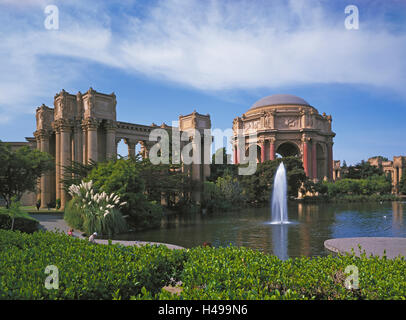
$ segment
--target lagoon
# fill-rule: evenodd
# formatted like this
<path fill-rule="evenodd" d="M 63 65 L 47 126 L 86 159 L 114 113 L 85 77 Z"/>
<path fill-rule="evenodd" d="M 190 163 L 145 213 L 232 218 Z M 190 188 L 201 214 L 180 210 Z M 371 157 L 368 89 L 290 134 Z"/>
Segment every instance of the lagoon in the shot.
<path fill-rule="evenodd" d="M 325 249 L 323 244 L 325 240 L 333 238 L 362 237 L 406 237 L 406 202 L 394 202 L 336 203 L 314 203 L 288 202 L 288 218 L 292 223 L 284 225 L 275 225 L 269 224 L 271 217 L 270 208 L 249 208 L 234 212 L 206 214 L 185 214 L 166 217 L 162 220 L 160 229 L 129 233 L 115 236 L 116 240 L 137 240 L 169 243 L 188 248 L 201 245 L 205 242 L 209 242 L 215 247 L 232 245 L 243 246 L 271 254 L 275 254 L 282 259 L 301 256 L 324 256 L 331 253 Z"/>

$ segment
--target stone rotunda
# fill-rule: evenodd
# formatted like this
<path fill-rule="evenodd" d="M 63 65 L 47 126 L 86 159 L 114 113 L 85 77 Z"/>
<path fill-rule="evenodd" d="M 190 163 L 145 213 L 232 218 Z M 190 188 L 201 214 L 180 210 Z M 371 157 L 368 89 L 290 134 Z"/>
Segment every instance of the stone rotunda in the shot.
<path fill-rule="evenodd" d="M 244 140 L 245 150 L 245 156 L 248 156 L 248 150 L 251 145 L 257 145 L 257 162 L 263 162 L 267 160 L 273 160 L 277 157 L 300 156 L 303 162 L 303 166 L 307 176 L 316 180 L 333 179 L 333 139 L 335 134 L 332 130 L 332 115 L 319 114 L 318 110 L 302 98 L 287 94 L 275 94 L 261 99 L 254 103 L 249 110 L 240 117 L 235 118 L 233 122 L 233 136 L 232 140 L 235 164 L 240 162 L 241 155 L 237 148 L 238 134 Z"/>

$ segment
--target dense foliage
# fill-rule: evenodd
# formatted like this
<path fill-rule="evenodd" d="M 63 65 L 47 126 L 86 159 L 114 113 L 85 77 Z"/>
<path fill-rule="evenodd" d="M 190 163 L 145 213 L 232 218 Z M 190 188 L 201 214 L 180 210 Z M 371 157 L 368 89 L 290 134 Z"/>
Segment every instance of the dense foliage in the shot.
<path fill-rule="evenodd" d="M 159 225 L 162 214 L 162 207 L 157 203 L 153 201 L 149 201 L 145 192 L 145 182 L 141 177 L 140 171 L 141 167 L 138 162 L 131 158 L 129 159 L 120 159 L 103 163 L 99 163 L 88 175 L 86 179 L 88 181 L 92 180 L 95 188 L 100 192 L 105 192 L 109 194 L 114 193 L 118 195 L 127 205 L 122 208 L 122 213 L 129 216 L 128 221 L 132 226 L 140 229 Z"/>
<path fill-rule="evenodd" d="M 268 202 L 273 186 L 273 182 L 276 171 L 281 162 L 283 162 L 286 169 L 288 184 L 288 192 L 290 196 L 297 197 L 299 188 L 307 178 L 303 168 L 301 159 L 297 157 L 284 157 L 286 158 L 281 158 L 271 161 L 266 161 L 262 163 L 258 163 L 256 172 L 252 175 L 238 176 L 243 190 L 243 194 L 247 202 L 252 203 L 261 203 Z"/>
<path fill-rule="evenodd" d="M 402 176 L 399 186 L 399 192 L 403 194 L 406 194 L 406 174 L 405 172 Z"/>
<path fill-rule="evenodd" d="M 98 245 L 62 234 L 38 232 L 31 235 L 8 231 L 0 230 L 0 299 L 110 299 L 117 298 L 128 299 L 132 296 L 140 294 L 143 287 L 149 292 L 154 293 L 158 292 L 162 286 L 170 282 L 170 278 L 176 274 L 184 255 L 183 251 L 172 251 L 164 246 L 156 247 L 149 246 L 143 247 L 123 247 L 119 245 Z M 53 265 L 57 267 L 59 272 L 59 289 L 46 289 L 44 284 L 48 275 L 44 272 L 48 265 Z"/>
<path fill-rule="evenodd" d="M 71 185 L 79 185 L 88 175 L 93 169 L 97 167 L 97 163 L 91 159 L 87 162 L 89 163 L 84 163 L 73 161 L 70 162 L 70 165 L 64 167 L 64 174 L 61 181 L 66 192 L 68 192 Z M 60 202 L 60 199 L 57 199 L 57 202 Z"/>
<path fill-rule="evenodd" d="M 96 245 L 84 240 L 69 237 L 63 234 L 37 232 L 31 235 L 18 232 L 0 230 L 0 299 L 111 299 L 115 298 L 156 299 L 406 299 L 406 262 L 404 258 L 389 259 L 375 257 L 370 259 L 364 255 L 359 258 L 352 255 L 309 258 L 305 257 L 290 259 L 283 261 L 274 256 L 250 249 L 233 247 L 221 248 L 199 247 L 187 250 L 171 250 L 163 246 L 125 247 L 118 245 Z M 44 283 L 47 276 L 44 271 L 48 265 L 56 265 L 59 271 L 59 289 L 46 289 Z M 349 289 L 345 282 L 349 274 L 345 274 L 347 266 L 357 266 L 359 276 L 359 289 Z M 178 283 L 180 295 L 172 294 L 161 288 Z"/>
<path fill-rule="evenodd" d="M 166 207 L 173 208 L 179 208 L 183 206 L 188 207 L 191 202 L 191 190 L 195 187 L 191 179 L 186 172 L 182 172 L 182 166 L 179 164 L 160 164 L 156 165 L 151 163 L 149 159 L 138 160 L 138 162 L 136 157 L 134 160 L 139 168 L 140 176 L 144 183 L 144 187 L 146 196 L 149 201 L 154 201 L 159 204 L 163 199 Z"/>
<path fill-rule="evenodd" d="M 387 177 L 378 175 L 374 175 L 365 179 L 344 179 L 338 180 L 334 182 L 324 182 L 324 184 L 327 188 L 325 190 L 329 197 L 334 197 L 340 195 L 352 194 L 357 195 L 387 194 L 391 192 L 391 181 Z"/>
<path fill-rule="evenodd" d="M 7 208 L 11 203 L 11 199 L 14 195 L 18 201 L 20 199 L 25 191 L 35 191 L 37 184 L 37 180 L 42 174 L 51 170 L 54 168 L 54 163 L 50 154 L 24 146 L 14 151 L 10 146 L 0 141 L 0 196 L 5 200 Z"/>
<path fill-rule="evenodd" d="M 406 260 L 399 258 L 392 260 L 373 258 L 349 256 L 334 256 L 310 258 L 304 257 L 281 261 L 277 257 L 249 249 L 243 248 L 230 247 L 226 248 L 197 248 L 190 250 L 182 273 L 183 289 L 181 296 L 172 296 L 172 298 L 189 299 L 405 299 L 406 289 L 406 276 L 404 272 L 406 265 Z M 359 290 L 347 289 L 345 285 L 345 268 L 351 265 L 357 266 L 359 273 Z M 168 298 L 169 294 L 163 293 L 160 298 Z"/>
<path fill-rule="evenodd" d="M 227 211 L 241 207 L 244 203 L 244 199 L 242 193 L 242 189 L 239 182 L 237 178 L 233 177 L 227 174 L 223 176 L 219 176 L 215 182 L 208 181 L 204 182 L 203 189 L 203 196 L 202 207 L 208 210 L 208 212 L 222 212 Z"/>
<path fill-rule="evenodd" d="M 127 204 L 120 201 L 120 197 L 114 193 L 108 194 L 104 191 L 99 193 L 93 189 L 92 181 L 86 182 L 88 183 L 83 182 L 78 185 L 71 185 L 69 188 L 69 193 L 72 198 L 69 202 L 65 211 L 64 216 L 65 220 L 73 227 L 89 234 L 96 232 L 101 235 L 112 235 L 127 231 L 127 224 L 120 211 L 121 208 Z"/>
<path fill-rule="evenodd" d="M 373 166 L 368 162 L 363 160 L 359 163 L 353 166 L 345 167 L 346 170 L 343 170 L 342 174 L 342 178 L 345 179 L 364 179 L 377 175 L 384 175 L 384 173 L 382 167 Z"/>

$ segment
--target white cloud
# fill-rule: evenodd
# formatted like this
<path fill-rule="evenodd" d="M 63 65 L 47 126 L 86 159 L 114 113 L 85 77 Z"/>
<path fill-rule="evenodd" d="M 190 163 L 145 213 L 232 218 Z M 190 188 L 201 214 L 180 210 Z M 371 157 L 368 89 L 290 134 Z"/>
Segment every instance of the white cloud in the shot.
<path fill-rule="evenodd" d="M 68 87 L 83 75 L 83 69 L 77 68 L 70 58 L 74 58 L 82 65 L 89 61 L 173 82 L 203 90 L 248 89 L 263 87 L 272 88 L 295 84 L 334 83 L 363 84 L 402 91 L 406 84 L 406 34 L 387 32 L 382 23 L 371 21 L 362 21 L 357 32 L 344 29 L 344 6 L 340 12 L 334 12 L 313 1 L 292 1 L 288 3 L 281 1 L 224 1 L 172 0 L 160 1 L 137 18 L 124 14 L 114 15 L 107 6 L 97 1 L 85 4 L 81 1 L 57 2 L 60 7 L 60 31 L 48 31 L 43 28 L 43 13 L 44 1 L 28 1 L 30 8 L 23 18 L 13 14 L 21 9 L 3 0 L 3 7 L 0 48 L 0 113 L 18 112 L 33 111 L 32 101 L 40 97 L 51 96 L 63 87 Z"/>

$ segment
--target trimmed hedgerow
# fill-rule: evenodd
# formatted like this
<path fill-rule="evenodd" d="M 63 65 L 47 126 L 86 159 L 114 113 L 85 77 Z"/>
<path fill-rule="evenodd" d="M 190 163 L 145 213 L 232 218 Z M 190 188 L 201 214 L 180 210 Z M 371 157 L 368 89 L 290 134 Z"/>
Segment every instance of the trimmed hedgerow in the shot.
<path fill-rule="evenodd" d="M 182 293 L 178 295 L 172 295 L 164 290 L 155 298 L 187 299 L 321 299 L 406 299 L 406 262 L 402 256 L 392 260 L 376 257 L 368 257 L 364 254 L 359 258 L 354 255 L 318 257 L 313 258 L 303 257 L 281 261 L 277 257 L 249 249 L 232 247 L 224 248 L 199 248 L 190 250 L 181 278 L 183 282 Z M 345 282 L 349 274 L 345 273 L 347 266 L 357 266 L 359 274 L 359 289 L 347 289 Z"/>
<path fill-rule="evenodd" d="M 406 262 L 404 258 L 390 259 L 361 255 L 360 259 L 354 255 L 318 257 L 313 258 L 303 257 L 281 261 L 275 256 L 265 254 L 259 251 L 231 246 L 226 248 L 199 247 L 186 250 L 171 250 L 163 246 L 125 247 L 118 245 L 97 245 L 61 234 L 38 232 L 31 235 L 18 232 L 0 230 L 0 299 L 147 299 L 357 299 L 406 299 Z M 59 289 L 46 290 L 44 283 L 47 276 L 44 272 L 47 265 L 56 265 L 59 270 Z M 357 266 L 359 274 L 359 289 L 347 289 L 345 282 L 348 276 L 345 272 L 348 266 Z M 176 283 L 179 287 L 176 294 L 170 293 L 162 288 Z"/>
<path fill-rule="evenodd" d="M 156 293 L 166 284 L 170 282 L 170 278 L 176 277 L 177 267 L 182 264 L 183 255 L 182 251 L 173 252 L 164 246 L 125 247 L 118 245 L 100 245 L 89 243 L 88 241 L 70 237 L 66 235 L 47 232 L 37 232 L 31 235 L 8 231 L 0 230 L 0 299 L 107 299 L 118 298 L 127 299 L 140 293 L 143 286 L 148 292 Z M 57 266 L 59 273 L 59 289 L 45 289 L 45 280 L 47 276 L 44 269 L 49 265 Z"/>

